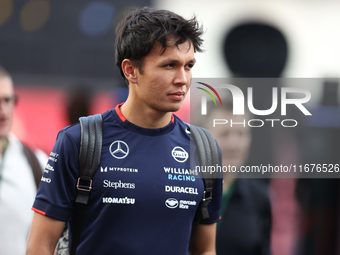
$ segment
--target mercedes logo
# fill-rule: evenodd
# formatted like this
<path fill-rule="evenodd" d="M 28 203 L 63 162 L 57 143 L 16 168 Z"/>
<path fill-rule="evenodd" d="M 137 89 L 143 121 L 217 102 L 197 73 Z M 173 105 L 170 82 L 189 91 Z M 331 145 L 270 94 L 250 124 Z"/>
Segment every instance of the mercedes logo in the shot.
<path fill-rule="evenodd" d="M 123 141 L 119 140 L 115 141 L 110 145 L 110 146 L 109 150 L 112 156 L 117 159 L 122 159 L 126 157 L 129 153 L 129 148 L 127 144 Z"/>

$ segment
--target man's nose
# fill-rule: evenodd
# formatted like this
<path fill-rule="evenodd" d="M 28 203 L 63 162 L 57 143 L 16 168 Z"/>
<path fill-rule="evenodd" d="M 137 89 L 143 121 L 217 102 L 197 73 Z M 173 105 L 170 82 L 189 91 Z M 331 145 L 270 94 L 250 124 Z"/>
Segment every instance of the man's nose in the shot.
<path fill-rule="evenodd" d="M 188 71 L 185 70 L 185 68 L 179 68 L 176 73 L 176 76 L 174 82 L 176 84 L 184 85 L 187 84 L 188 80 Z"/>

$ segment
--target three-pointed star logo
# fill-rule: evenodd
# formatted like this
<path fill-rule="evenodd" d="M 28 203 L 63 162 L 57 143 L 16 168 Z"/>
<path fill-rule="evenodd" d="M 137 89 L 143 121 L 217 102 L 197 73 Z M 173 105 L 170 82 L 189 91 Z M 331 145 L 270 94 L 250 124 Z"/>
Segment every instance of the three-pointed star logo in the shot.
<path fill-rule="evenodd" d="M 124 141 L 118 140 L 116 141 L 115 141 L 111 144 L 109 149 L 112 156 L 117 159 L 122 159 L 126 157 L 129 153 L 129 148 L 127 144 Z"/>

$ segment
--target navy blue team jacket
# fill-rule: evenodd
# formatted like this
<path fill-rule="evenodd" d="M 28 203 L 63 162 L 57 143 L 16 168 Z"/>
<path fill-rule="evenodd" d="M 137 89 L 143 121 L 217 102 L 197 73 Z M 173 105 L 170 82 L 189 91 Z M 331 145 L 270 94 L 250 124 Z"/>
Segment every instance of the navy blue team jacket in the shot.
<path fill-rule="evenodd" d="M 118 106 L 103 114 L 103 144 L 100 167 L 93 176 L 93 187 L 87 208 L 77 254 L 120 254 L 159 254 L 184 255 L 188 254 L 188 242 L 190 237 L 192 222 L 197 208 L 202 198 L 204 186 L 199 174 L 190 168 L 190 135 L 187 131 L 187 126 L 173 114 L 172 121 L 166 126 L 159 129 L 147 129 L 136 126 L 125 119 Z M 79 122 L 60 131 L 55 145 L 51 153 L 32 209 L 36 212 L 61 221 L 72 221 L 72 214 L 76 193 L 76 183 L 79 176 L 78 161 L 80 138 L 80 127 Z M 206 224 L 217 222 L 220 218 L 220 213 L 222 181 L 218 179 L 215 183 L 213 194 L 214 198 L 209 206 L 210 217 L 201 223 Z"/>

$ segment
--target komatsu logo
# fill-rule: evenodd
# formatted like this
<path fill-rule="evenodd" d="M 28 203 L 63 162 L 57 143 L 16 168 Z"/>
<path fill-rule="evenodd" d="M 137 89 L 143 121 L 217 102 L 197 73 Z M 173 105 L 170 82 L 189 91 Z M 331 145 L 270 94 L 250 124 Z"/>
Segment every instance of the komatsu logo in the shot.
<path fill-rule="evenodd" d="M 107 197 L 103 197 L 102 199 L 103 203 L 116 204 L 135 204 L 135 198 L 129 198 L 127 197 L 123 198 Z"/>
<path fill-rule="evenodd" d="M 171 153 L 173 157 L 176 161 L 181 163 L 185 162 L 188 158 L 189 157 L 188 153 L 181 147 L 177 146 L 175 147 L 174 147 Z"/>

